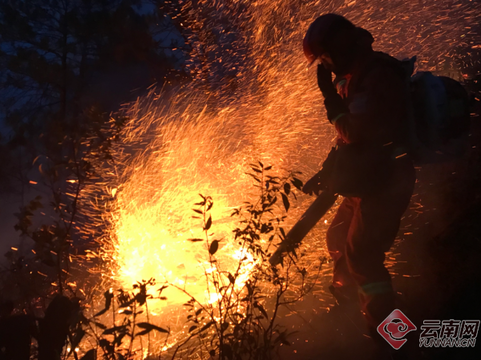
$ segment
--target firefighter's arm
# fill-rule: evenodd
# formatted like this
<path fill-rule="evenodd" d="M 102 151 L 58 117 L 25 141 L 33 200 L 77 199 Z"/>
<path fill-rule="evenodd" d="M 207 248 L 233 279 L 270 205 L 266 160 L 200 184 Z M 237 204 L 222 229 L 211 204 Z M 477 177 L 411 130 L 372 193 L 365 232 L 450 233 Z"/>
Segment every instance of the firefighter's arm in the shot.
<path fill-rule="evenodd" d="M 319 64 L 317 70 L 317 80 L 319 88 L 324 97 L 324 103 L 327 113 L 328 118 L 331 123 L 338 118 L 343 115 L 348 113 L 348 109 L 340 95 L 338 94 L 336 89 L 332 81 L 332 75 L 331 71 L 327 69 L 321 64 Z"/>
<path fill-rule="evenodd" d="M 337 111 L 337 114 L 330 120 L 335 126 L 342 139 L 348 143 L 365 142 L 369 142 L 381 140 L 388 142 L 393 140 L 396 130 L 400 128 L 402 122 L 405 118 L 407 101 L 407 97 L 406 86 L 403 78 L 392 68 L 386 66 L 372 70 L 366 76 L 359 88 L 358 92 L 354 94 L 346 112 Z"/>

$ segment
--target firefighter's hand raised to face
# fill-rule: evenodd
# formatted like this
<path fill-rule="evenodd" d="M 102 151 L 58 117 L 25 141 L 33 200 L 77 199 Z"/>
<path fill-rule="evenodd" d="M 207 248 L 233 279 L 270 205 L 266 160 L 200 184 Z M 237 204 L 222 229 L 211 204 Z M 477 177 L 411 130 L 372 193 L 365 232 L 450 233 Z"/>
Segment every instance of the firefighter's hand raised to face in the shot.
<path fill-rule="evenodd" d="M 326 66 L 322 63 L 318 65 L 317 72 L 317 80 L 319 88 L 321 91 L 324 97 L 329 97 L 330 95 L 337 94 L 336 88 L 335 87 L 332 81 L 332 75 L 331 70 L 325 67 Z"/>

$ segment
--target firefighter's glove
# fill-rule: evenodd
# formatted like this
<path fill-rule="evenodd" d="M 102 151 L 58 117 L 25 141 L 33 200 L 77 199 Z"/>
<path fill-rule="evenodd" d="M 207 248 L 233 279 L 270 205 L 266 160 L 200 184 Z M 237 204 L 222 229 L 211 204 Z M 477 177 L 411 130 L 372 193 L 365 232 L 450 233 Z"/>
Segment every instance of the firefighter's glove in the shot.
<path fill-rule="evenodd" d="M 332 75 L 331 71 L 321 64 L 319 64 L 317 68 L 317 79 L 319 88 L 325 98 L 329 97 L 338 93 L 332 81 Z"/>
<path fill-rule="evenodd" d="M 317 73 L 318 85 L 324 97 L 324 104 L 327 112 L 327 116 L 330 122 L 332 123 L 341 117 L 341 116 L 349 113 L 348 109 L 340 95 L 338 94 L 336 89 L 332 81 L 332 77 L 331 70 L 326 69 L 322 64 L 318 65 Z"/>
<path fill-rule="evenodd" d="M 322 170 L 321 170 L 304 184 L 302 190 L 305 194 L 312 195 L 314 194 L 318 196 L 319 194 L 325 187 L 322 180 L 323 178 L 322 174 Z"/>

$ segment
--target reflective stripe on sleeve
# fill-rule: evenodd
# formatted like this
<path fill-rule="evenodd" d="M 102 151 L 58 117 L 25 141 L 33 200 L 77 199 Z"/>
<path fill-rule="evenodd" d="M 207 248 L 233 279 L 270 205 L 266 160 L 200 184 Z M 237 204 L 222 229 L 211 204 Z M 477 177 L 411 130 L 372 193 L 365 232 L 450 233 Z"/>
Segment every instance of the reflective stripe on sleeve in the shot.
<path fill-rule="evenodd" d="M 387 281 L 382 281 L 384 282 L 378 282 L 365 284 L 361 286 L 361 290 L 364 294 L 369 295 L 374 295 L 379 294 L 388 293 L 392 291 L 392 287 L 391 282 Z"/>
<path fill-rule="evenodd" d="M 340 113 L 340 114 L 335 117 L 335 118 L 330 121 L 332 125 L 333 124 L 334 125 L 337 120 L 343 116 L 347 115 L 347 113 Z"/>

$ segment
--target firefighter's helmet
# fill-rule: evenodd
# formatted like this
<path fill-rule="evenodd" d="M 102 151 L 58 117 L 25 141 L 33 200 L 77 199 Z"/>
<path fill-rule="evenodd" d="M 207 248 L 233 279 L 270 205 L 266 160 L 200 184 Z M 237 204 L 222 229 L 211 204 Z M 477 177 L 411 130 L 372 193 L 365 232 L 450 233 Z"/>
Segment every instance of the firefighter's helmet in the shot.
<path fill-rule="evenodd" d="M 350 33 L 356 33 L 356 27 L 348 20 L 342 16 L 337 14 L 329 13 L 318 17 L 309 27 L 303 41 L 303 47 L 304 53 L 308 61 L 309 65 L 313 64 L 324 52 L 330 52 L 340 44 L 336 44 L 338 34 L 345 32 Z"/>

